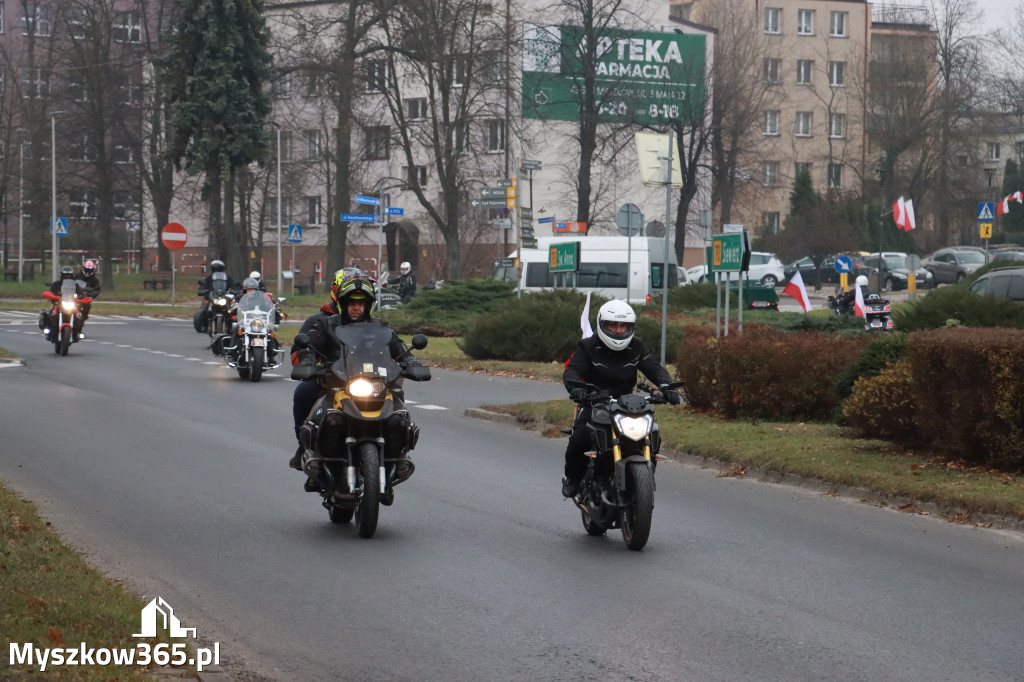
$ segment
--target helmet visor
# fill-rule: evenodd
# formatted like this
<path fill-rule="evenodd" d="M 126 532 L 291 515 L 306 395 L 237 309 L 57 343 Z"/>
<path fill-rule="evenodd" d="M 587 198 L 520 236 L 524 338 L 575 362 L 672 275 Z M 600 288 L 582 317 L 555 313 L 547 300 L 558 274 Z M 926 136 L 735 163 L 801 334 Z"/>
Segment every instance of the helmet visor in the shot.
<path fill-rule="evenodd" d="M 618 321 L 602 320 L 599 323 L 601 329 L 606 336 L 614 340 L 627 340 L 633 335 L 634 331 L 635 323 Z"/>

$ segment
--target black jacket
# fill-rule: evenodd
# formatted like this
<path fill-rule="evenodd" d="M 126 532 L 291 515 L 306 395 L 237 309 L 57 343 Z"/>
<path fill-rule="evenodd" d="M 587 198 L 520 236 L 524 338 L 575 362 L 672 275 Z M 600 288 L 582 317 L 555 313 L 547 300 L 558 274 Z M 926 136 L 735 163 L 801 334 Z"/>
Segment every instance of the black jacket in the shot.
<path fill-rule="evenodd" d="M 296 353 L 298 362 L 316 360 L 323 357 L 332 362 L 338 359 L 340 347 L 334 338 L 333 329 L 338 326 L 350 323 L 339 314 L 330 315 L 321 311 L 306 319 L 299 333 L 305 333 L 309 338 L 308 349 L 299 349 L 293 345 L 291 351 Z M 392 335 L 389 344 L 389 350 L 393 359 L 401 363 L 416 363 L 414 356 L 395 331 L 391 330 Z M 363 321 L 374 323 L 390 330 L 389 324 L 384 320 L 372 318 Z M 310 349 L 315 349 L 320 355 L 313 354 Z"/>
<path fill-rule="evenodd" d="M 95 296 L 99 294 L 101 286 L 99 280 L 95 274 L 86 276 L 82 271 L 78 271 L 74 275 L 76 279 L 84 281 L 86 289 L 90 292 L 90 295 Z"/>
<path fill-rule="evenodd" d="M 657 386 L 671 383 L 671 378 L 667 370 L 650 354 L 641 338 L 634 336 L 627 347 L 621 351 L 612 351 L 603 344 L 598 336 L 594 335 L 580 341 L 565 368 L 563 379 L 566 389 L 572 391 L 567 381 L 584 381 L 609 391 L 614 397 L 631 393 L 637 382 L 637 374 L 638 370 Z"/>

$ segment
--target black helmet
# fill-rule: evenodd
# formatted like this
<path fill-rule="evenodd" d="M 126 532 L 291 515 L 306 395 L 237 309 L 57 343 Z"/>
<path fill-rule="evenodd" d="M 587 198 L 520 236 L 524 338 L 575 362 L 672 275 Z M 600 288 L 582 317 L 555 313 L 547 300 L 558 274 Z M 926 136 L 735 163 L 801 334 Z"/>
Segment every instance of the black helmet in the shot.
<path fill-rule="evenodd" d="M 63 266 L 60 272 L 60 276 L 61 280 L 70 279 L 74 279 L 74 271 L 72 267 L 68 266 Z"/>
<path fill-rule="evenodd" d="M 225 266 L 224 262 L 218 259 L 211 262 L 210 266 L 211 272 L 222 272 L 225 270 Z"/>

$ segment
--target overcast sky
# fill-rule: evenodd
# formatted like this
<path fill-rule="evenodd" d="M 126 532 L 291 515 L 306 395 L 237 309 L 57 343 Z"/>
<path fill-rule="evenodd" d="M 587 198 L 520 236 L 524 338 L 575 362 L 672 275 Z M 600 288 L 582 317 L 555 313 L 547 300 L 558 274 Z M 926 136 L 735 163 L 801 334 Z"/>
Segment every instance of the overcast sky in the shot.
<path fill-rule="evenodd" d="M 1014 14 L 1014 10 L 1018 3 L 1018 0 L 979 0 L 978 5 L 984 12 L 983 22 L 983 26 L 987 33 L 1002 27 L 1009 25 L 1013 20 Z"/>

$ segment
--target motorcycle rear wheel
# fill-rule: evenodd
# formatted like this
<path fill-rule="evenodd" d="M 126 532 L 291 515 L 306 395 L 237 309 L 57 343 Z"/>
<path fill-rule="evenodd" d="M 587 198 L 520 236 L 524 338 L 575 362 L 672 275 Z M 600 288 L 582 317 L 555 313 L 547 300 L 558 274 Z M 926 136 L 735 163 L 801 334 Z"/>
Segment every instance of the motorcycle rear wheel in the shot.
<path fill-rule="evenodd" d="M 265 361 L 265 349 L 260 347 L 252 348 L 252 352 L 250 360 L 249 377 L 251 382 L 259 382 L 261 378 Z"/>
<path fill-rule="evenodd" d="M 355 521 L 359 537 L 368 538 L 373 536 L 377 526 L 380 504 L 380 473 L 377 447 L 372 443 L 362 443 L 357 446 L 358 457 L 361 470 L 362 486 L 362 493 L 355 514 Z"/>
<path fill-rule="evenodd" d="M 61 356 L 67 356 L 71 341 L 71 337 L 72 331 L 70 327 L 65 326 L 60 331 L 59 346 L 57 350 Z"/>
<path fill-rule="evenodd" d="M 641 550 L 646 544 L 650 534 L 654 503 L 653 498 L 654 483 L 653 470 L 645 463 L 633 463 L 627 467 L 628 486 L 632 493 L 632 503 L 620 509 L 620 517 L 623 540 L 628 548 L 635 551 Z"/>

